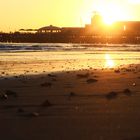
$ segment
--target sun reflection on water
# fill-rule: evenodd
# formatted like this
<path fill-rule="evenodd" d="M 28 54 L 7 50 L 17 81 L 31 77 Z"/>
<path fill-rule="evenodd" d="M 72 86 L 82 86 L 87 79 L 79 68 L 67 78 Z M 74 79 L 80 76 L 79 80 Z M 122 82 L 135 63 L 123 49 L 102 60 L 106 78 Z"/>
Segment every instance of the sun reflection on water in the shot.
<path fill-rule="evenodd" d="M 105 54 L 105 67 L 110 68 L 111 68 L 115 67 L 115 63 L 113 59 L 111 58 L 110 54 Z"/>

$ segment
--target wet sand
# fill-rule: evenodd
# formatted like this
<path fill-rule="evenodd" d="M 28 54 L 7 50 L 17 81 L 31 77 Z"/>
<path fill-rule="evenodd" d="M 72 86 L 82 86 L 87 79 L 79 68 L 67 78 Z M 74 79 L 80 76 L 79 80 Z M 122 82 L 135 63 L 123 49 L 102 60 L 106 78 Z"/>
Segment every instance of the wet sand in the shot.
<path fill-rule="evenodd" d="M 127 140 L 136 140 L 140 139 L 140 123 L 139 125 L 140 116 L 140 65 L 135 65 L 121 66 L 121 67 L 109 69 L 97 69 L 91 68 L 76 70 L 76 69 L 59 72 L 52 72 L 41 69 L 43 71 L 38 73 L 40 67 L 33 64 L 26 64 L 22 67 L 20 67 L 23 64 L 7 63 L 9 64 L 3 64 L 3 69 L 1 69 L 0 88 L 0 138 L 6 140 L 12 139 L 19 140 L 36 140 L 40 139 L 55 140 Z M 19 66 L 23 72 L 19 72 Z M 27 70 L 23 71 L 26 66 Z M 38 71 L 34 70 L 38 68 Z M 14 65 L 12 70 L 12 65 Z"/>

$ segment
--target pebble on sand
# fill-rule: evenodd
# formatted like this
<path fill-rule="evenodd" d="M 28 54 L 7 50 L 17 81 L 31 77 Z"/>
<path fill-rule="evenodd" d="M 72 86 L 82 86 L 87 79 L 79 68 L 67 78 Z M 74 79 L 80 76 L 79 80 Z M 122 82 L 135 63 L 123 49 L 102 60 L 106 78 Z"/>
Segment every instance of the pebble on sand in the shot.
<path fill-rule="evenodd" d="M 114 70 L 115 73 L 120 73 L 120 70 Z"/>
<path fill-rule="evenodd" d="M 32 112 L 30 113 L 23 114 L 20 116 L 29 117 L 38 117 L 40 114 L 37 112 Z"/>
<path fill-rule="evenodd" d="M 40 105 L 43 107 L 48 107 L 52 105 L 47 99 L 46 101 L 45 101 Z"/>
<path fill-rule="evenodd" d="M 8 95 L 4 93 L 0 93 L 0 99 L 3 100 L 7 100 L 8 99 Z"/>
<path fill-rule="evenodd" d="M 36 112 L 32 112 L 31 115 L 31 116 L 36 117 L 38 117 L 40 114 Z"/>
<path fill-rule="evenodd" d="M 106 95 L 106 97 L 108 100 L 115 99 L 118 95 L 118 93 L 113 91 L 111 92 Z"/>
<path fill-rule="evenodd" d="M 128 89 L 124 89 L 123 92 L 125 95 L 129 96 L 133 95 L 132 94 L 131 90 L 127 88 Z"/>
<path fill-rule="evenodd" d="M 98 81 L 97 79 L 88 79 L 86 82 L 89 84 L 94 83 Z"/>
<path fill-rule="evenodd" d="M 85 73 L 87 74 L 77 74 L 77 77 L 80 78 L 88 78 L 89 77 L 89 73 Z"/>
<path fill-rule="evenodd" d="M 48 77 L 52 77 L 56 78 L 57 76 L 52 74 L 48 74 Z"/>
<path fill-rule="evenodd" d="M 71 97 L 76 96 L 76 93 L 72 92 L 70 92 L 69 96 Z"/>
<path fill-rule="evenodd" d="M 44 82 L 46 83 L 42 83 L 41 86 L 44 87 L 51 87 L 52 85 L 52 83 L 48 82 Z"/>
<path fill-rule="evenodd" d="M 18 108 L 17 112 L 22 113 L 26 111 L 22 108 Z"/>
<path fill-rule="evenodd" d="M 6 90 L 5 93 L 6 94 L 9 96 L 17 97 L 17 93 L 13 91 L 9 90 Z"/>
<path fill-rule="evenodd" d="M 134 86 L 136 86 L 136 83 L 131 84 Z"/>

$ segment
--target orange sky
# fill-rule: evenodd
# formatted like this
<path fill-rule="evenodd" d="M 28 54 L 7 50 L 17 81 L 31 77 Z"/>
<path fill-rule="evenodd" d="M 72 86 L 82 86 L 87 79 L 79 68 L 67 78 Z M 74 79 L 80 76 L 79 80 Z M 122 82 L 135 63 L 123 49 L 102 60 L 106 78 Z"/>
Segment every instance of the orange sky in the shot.
<path fill-rule="evenodd" d="M 140 0 L 0 0 L 0 31 L 7 31 L 5 32 L 13 31 L 17 30 L 21 28 L 39 28 L 43 26 L 46 26 L 51 24 L 62 27 L 63 26 L 84 26 L 85 23 L 90 23 L 90 18 L 93 12 L 94 11 L 98 11 L 102 14 L 104 19 L 107 21 L 112 20 L 112 21 L 121 20 L 140 20 Z"/>

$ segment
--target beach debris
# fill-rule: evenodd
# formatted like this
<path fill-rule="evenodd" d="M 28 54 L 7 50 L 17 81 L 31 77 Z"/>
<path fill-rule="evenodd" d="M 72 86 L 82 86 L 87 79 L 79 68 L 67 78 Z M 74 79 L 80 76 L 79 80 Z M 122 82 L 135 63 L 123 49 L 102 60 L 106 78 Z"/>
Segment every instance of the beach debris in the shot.
<path fill-rule="evenodd" d="M 131 84 L 134 86 L 136 86 L 136 83 Z"/>
<path fill-rule="evenodd" d="M 39 113 L 37 112 L 33 112 L 32 111 L 31 116 L 36 117 L 40 116 L 39 115 Z"/>
<path fill-rule="evenodd" d="M 51 77 L 56 78 L 57 76 L 52 74 L 48 74 L 48 77 Z"/>
<path fill-rule="evenodd" d="M 41 86 L 44 87 L 51 87 L 52 85 L 52 83 L 48 82 L 44 82 L 46 83 L 42 83 Z"/>
<path fill-rule="evenodd" d="M 126 72 L 132 72 L 134 70 L 126 68 L 126 70 L 125 68 Z"/>
<path fill-rule="evenodd" d="M 32 113 L 27 113 L 26 116 L 29 117 L 38 117 L 40 114 L 37 112 L 30 112 Z"/>
<path fill-rule="evenodd" d="M 114 70 L 115 73 L 120 73 L 120 72 L 119 68 L 118 70 Z"/>
<path fill-rule="evenodd" d="M 88 79 L 86 82 L 89 84 L 94 83 L 98 81 L 97 79 Z"/>
<path fill-rule="evenodd" d="M 22 113 L 26 111 L 22 108 L 18 108 L 17 112 Z"/>
<path fill-rule="evenodd" d="M 88 78 L 89 77 L 89 73 L 85 73 L 87 74 L 77 74 L 76 76 L 79 78 Z"/>
<path fill-rule="evenodd" d="M 128 96 L 131 96 L 132 94 L 131 90 L 127 88 L 123 90 L 123 93 Z"/>
<path fill-rule="evenodd" d="M 38 117 L 40 114 L 37 112 L 30 112 L 32 113 L 27 113 L 23 114 L 25 113 L 21 114 L 21 116 L 26 117 Z"/>
<path fill-rule="evenodd" d="M 8 99 L 8 95 L 6 94 L 4 90 L 0 90 L 0 100 L 7 100 Z"/>
<path fill-rule="evenodd" d="M 109 92 L 106 96 L 106 97 L 108 100 L 115 99 L 118 95 L 118 93 L 113 91 L 111 92 Z"/>
<path fill-rule="evenodd" d="M 76 95 L 76 93 L 72 92 L 70 92 L 69 96 L 72 97 Z"/>
<path fill-rule="evenodd" d="M 1 74 L 5 74 L 5 72 L 1 72 Z"/>
<path fill-rule="evenodd" d="M 3 100 L 7 100 L 8 99 L 8 95 L 2 92 L 1 94 L 0 92 L 0 99 Z"/>
<path fill-rule="evenodd" d="M 9 90 L 6 90 L 5 93 L 6 94 L 9 96 L 17 97 L 17 93 L 13 91 Z"/>
<path fill-rule="evenodd" d="M 67 74 L 71 73 L 69 72 L 71 71 L 66 71 Z"/>
<path fill-rule="evenodd" d="M 98 78 L 100 76 L 94 75 L 94 78 Z"/>
<path fill-rule="evenodd" d="M 47 100 L 45 101 L 40 105 L 43 107 L 50 107 L 52 104 Z"/>

